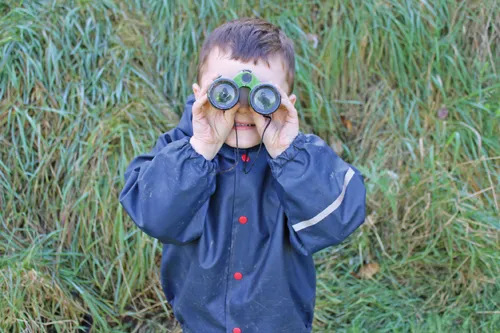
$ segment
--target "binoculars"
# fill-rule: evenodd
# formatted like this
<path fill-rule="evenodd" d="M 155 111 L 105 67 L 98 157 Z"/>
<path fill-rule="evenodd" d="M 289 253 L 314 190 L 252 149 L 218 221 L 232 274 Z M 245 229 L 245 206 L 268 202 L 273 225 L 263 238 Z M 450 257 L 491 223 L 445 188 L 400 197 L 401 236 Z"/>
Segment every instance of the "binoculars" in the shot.
<path fill-rule="evenodd" d="M 236 105 L 240 98 L 240 88 L 249 88 L 248 101 L 249 105 L 258 113 L 263 115 L 267 115 L 271 114 L 277 110 L 281 103 L 281 96 L 278 91 L 273 85 L 265 83 L 260 83 L 256 76 L 249 70 L 242 70 L 232 79 L 224 78 L 220 76 L 212 82 L 208 90 L 208 99 L 213 106 L 221 110 L 226 110 L 230 109 Z"/>

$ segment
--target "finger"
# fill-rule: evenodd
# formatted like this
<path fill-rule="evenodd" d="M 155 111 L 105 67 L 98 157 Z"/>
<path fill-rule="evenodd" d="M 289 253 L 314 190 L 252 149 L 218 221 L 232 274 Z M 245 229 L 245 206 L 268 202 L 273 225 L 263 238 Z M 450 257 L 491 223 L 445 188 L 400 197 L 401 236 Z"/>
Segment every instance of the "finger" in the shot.
<path fill-rule="evenodd" d="M 196 100 L 193 104 L 192 110 L 193 116 L 197 116 L 201 114 L 203 109 L 203 106 L 208 102 L 208 98 L 207 94 L 203 94 L 200 98 Z"/>
<path fill-rule="evenodd" d="M 264 131 L 265 127 L 270 120 L 261 115 L 256 112 L 252 112 L 252 117 L 257 130 L 260 135 L 262 135 L 263 131 Z"/>
<path fill-rule="evenodd" d="M 225 111 L 220 111 L 223 112 L 224 112 L 224 116 L 227 121 L 233 125 L 235 116 L 235 114 L 238 110 L 240 106 L 240 103 L 238 103 L 233 107 Z"/>
<path fill-rule="evenodd" d="M 286 106 L 290 105 L 285 102 L 288 101 L 293 105 L 289 99 L 289 98 L 285 91 L 277 84 L 273 81 L 267 81 L 266 83 L 270 84 L 275 87 L 276 91 L 277 90 L 281 97 L 281 104 L 288 105 Z"/>
<path fill-rule="evenodd" d="M 197 84 L 199 83 L 193 83 L 192 86 L 192 90 L 194 94 L 196 100 L 197 96 L 198 97 L 201 90 L 201 87 Z"/>
<path fill-rule="evenodd" d="M 207 92 L 210 86 L 211 82 L 221 75 L 217 74 L 219 73 L 211 73 L 211 75 L 207 75 L 207 78 L 205 79 L 199 94 L 200 98 L 197 99 L 193 105 L 193 115 L 198 115 L 202 113 L 203 108 L 209 100 L 208 99 Z"/>
<path fill-rule="evenodd" d="M 279 85 L 272 83 L 281 95 L 281 104 L 285 107 L 288 112 L 287 111 L 287 116 L 294 118 L 292 119 L 298 118 L 298 113 L 292 102 L 291 102 L 289 97 L 285 92 Z"/>
<path fill-rule="evenodd" d="M 204 105 L 207 101 L 207 92 L 210 86 L 210 83 L 218 77 L 221 76 L 217 73 L 211 73 L 208 75 L 206 75 L 206 77 L 203 81 L 202 86 L 200 90 L 199 99 L 195 101 L 195 103 L 199 101 L 198 106 L 197 104 L 198 109 Z M 193 105 L 193 110 L 195 106 L 196 105 Z"/>
<path fill-rule="evenodd" d="M 282 97 L 282 104 L 284 105 L 288 112 L 287 115 L 287 117 L 291 117 L 293 119 L 298 119 L 298 113 L 296 109 L 293 104 L 292 104 L 288 98 L 284 99 Z"/>

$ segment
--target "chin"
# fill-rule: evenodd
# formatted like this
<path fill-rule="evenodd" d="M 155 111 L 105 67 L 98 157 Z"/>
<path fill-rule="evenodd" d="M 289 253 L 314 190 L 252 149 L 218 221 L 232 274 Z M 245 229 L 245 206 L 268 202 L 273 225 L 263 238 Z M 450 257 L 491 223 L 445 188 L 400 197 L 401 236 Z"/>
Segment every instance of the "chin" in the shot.
<path fill-rule="evenodd" d="M 253 147 L 259 145 L 261 139 L 256 131 L 250 133 L 238 132 L 238 148 L 240 148 L 244 149 Z M 234 130 L 232 130 L 225 143 L 229 146 L 235 148 L 236 148 L 236 136 Z"/>

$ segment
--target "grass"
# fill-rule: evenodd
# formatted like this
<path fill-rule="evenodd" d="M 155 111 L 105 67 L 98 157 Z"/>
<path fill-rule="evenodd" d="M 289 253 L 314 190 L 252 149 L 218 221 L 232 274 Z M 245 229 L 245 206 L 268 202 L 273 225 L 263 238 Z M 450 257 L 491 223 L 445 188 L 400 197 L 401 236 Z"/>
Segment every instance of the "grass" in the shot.
<path fill-rule="evenodd" d="M 297 57 L 296 89 L 302 130 L 319 134 L 365 174 L 368 193 L 367 222 L 344 243 L 316 254 L 318 277 L 314 332 L 500 332 L 500 224 L 499 220 L 500 132 L 500 4 L 496 1 L 406 1 L 398 0 L 280 1 L 227 1 L 79 0 L 23 1 L 2 0 L 0 10 L 0 332 L 72 332 L 92 326 L 92 332 L 180 332 L 161 290 L 158 273 L 161 244 L 139 232 L 118 203 L 124 171 L 132 157 L 151 148 L 159 134 L 175 126 L 195 76 L 197 55 L 206 34 L 226 20 L 255 14 L 281 26 L 295 42 Z M 369 263 L 378 263 L 381 269 L 368 279 L 354 277 Z"/>

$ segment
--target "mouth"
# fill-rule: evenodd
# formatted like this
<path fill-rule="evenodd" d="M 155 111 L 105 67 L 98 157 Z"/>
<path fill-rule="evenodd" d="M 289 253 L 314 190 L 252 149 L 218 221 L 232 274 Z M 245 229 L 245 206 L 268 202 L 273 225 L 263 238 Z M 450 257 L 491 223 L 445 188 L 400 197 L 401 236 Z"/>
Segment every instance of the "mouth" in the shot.
<path fill-rule="evenodd" d="M 255 124 L 248 123 L 244 123 L 236 122 L 235 121 L 234 126 L 239 128 L 246 127 L 255 127 Z"/>

